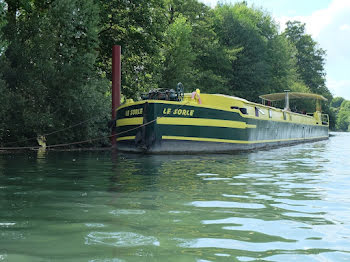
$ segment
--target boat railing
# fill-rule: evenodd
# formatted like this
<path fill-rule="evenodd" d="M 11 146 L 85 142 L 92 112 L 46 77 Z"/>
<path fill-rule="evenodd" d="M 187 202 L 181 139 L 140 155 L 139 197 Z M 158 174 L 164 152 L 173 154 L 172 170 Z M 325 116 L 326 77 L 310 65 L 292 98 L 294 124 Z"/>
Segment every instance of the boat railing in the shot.
<path fill-rule="evenodd" d="M 329 125 L 329 118 L 328 114 L 322 114 L 321 117 L 322 125 Z"/>

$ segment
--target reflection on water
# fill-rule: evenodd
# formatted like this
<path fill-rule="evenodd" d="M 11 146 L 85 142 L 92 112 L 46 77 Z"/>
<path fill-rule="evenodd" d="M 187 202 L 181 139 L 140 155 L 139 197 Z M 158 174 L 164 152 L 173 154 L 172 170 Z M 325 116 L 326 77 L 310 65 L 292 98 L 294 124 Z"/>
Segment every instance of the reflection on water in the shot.
<path fill-rule="evenodd" d="M 350 215 L 348 194 L 350 169 L 348 158 L 350 151 L 350 134 L 338 134 L 327 141 L 261 151 L 228 155 L 152 156 L 116 154 L 109 152 L 58 152 L 0 155 L 0 261 L 230 261 L 341 261 L 350 260 Z"/>
<path fill-rule="evenodd" d="M 158 246 L 160 245 L 155 237 L 147 237 L 137 234 L 130 232 L 90 232 L 86 238 L 86 245 L 98 244 L 109 245 L 117 247 L 125 247 L 146 246 L 153 245 Z"/>

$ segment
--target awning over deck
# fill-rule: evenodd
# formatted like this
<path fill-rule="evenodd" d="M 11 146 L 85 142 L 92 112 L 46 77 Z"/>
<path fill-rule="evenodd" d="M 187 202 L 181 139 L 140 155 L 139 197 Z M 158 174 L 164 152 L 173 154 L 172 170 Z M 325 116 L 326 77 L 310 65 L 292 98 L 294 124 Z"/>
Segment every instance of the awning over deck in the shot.
<path fill-rule="evenodd" d="M 290 92 L 288 92 L 289 99 L 313 99 L 327 101 L 327 99 L 321 95 L 309 93 Z M 276 101 L 285 100 L 286 96 L 286 93 L 272 93 L 274 94 L 269 94 L 258 96 L 262 99 L 268 101 L 272 101 L 270 102 Z"/>

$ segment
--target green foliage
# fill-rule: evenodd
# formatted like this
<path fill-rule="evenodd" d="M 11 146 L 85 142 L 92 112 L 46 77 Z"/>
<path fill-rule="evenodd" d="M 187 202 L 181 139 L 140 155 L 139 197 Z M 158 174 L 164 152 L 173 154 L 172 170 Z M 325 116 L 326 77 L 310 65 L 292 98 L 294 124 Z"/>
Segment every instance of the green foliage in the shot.
<path fill-rule="evenodd" d="M 296 92 L 302 92 L 309 93 L 310 91 L 308 87 L 300 80 L 296 68 L 296 49 L 294 45 L 289 42 L 287 38 L 283 35 L 277 35 L 269 41 L 268 58 L 268 63 L 271 64 L 271 92 L 281 92 L 285 90 L 290 90 Z"/>
<path fill-rule="evenodd" d="M 233 94 L 254 101 L 259 101 L 259 95 L 272 92 L 283 92 L 283 90 L 290 89 L 297 85 L 302 87 L 303 83 L 299 78 L 296 68 L 296 60 L 295 55 L 297 51 L 294 45 L 289 42 L 284 35 L 279 35 L 277 26 L 270 15 L 259 9 L 250 8 L 244 3 L 240 3 L 233 6 L 229 5 L 221 5 L 215 8 L 215 30 L 218 35 L 221 44 L 227 48 L 241 49 L 237 53 L 237 57 L 231 63 L 231 72 L 227 75 L 229 82 L 226 94 Z"/>
<path fill-rule="evenodd" d="M 330 106 L 334 108 L 340 108 L 341 105 L 345 99 L 342 97 L 334 97 L 331 102 Z"/>
<path fill-rule="evenodd" d="M 165 33 L 165 45 L 163 49 L 165 59 L 163 72 L 162 79 L 160 83 L 160 87 L 167 88 L 175 88 L 178 82 L 182 82 L 186 86 L 192 86 L 194 81 L 194 75 L 193 62 L 195 58 L 195 54 L 193 52 L 191 44 L 192 32 L 192 27 L 183 16 L 178 16 L 174 21 L 168 28 Z"/>
<path fill-rule="evenodd" d="M 337 130 L 344 130 L 344 127 L 347 125 L 343 122 L 346 122 L 346 117 L 343 117 L 347 114 L 343 111 L 340 115 L 339 113 L 342 104 L 345 99 L 341 97 L 336 97 L 331 100 L 331 101 L 328 113 L 330 117 L 331 123 L 331 128 Z"/>
<path fill-rule="evenodd" d="M 137 98 L 140 93 L 157 87 L 161 78 L 161 65 L 163 58 L 161 54 L 161 48 L 163 45 L 163 39 L 167 24 L 165 14 L 166 12 L 163 5 L 163 1 L 153 0 L 128 1 L 120 0 L 112 0 L 108 1 L 102 0 L 96 0 L 100 9 L 100 27 L 99 36 L 100 44 L 98 48 L 99 52 L 97 67 L 102 75 L 106 74 L 107 78 L 111 81 L 111 54 L 113 45 L 122 45 L 122 94 L 129 98 Z"/>
<path fill-rule="evenodd" d="M 310 88 L 311 92 L 321 94 L 327 98 L 331 100 L 332 96 L 325 84 L 325 70 L 324 68 L 326 51 L 321 48 L 319 48 L 317 43 L 312 39 L 311 35 L 306 34 L 305 29 L 305 24 L 298 21 L 287 21 L 287 27 L 284 33 L 291 43 L 293 43 L 297 50 L 296 56 L 297 60 L 297 70 L 303 82 Z"/>
<path fill-rule="evenodd" d="M 178 16 L 181 16 L 186 17 L 190 24 L 194 24 L 205 19 L 209 11 L 211 9 L 202 3 L 200 3 L 196 0 L 164 0 L 164 4 L 166 9 L 166 16 L 169 24 L 171 24 L 175 21 Z"/>
<path fill-rule="evenodd" d="M 53 122 L 55 127 L 66 127 L 85 119 L 89 119 L 95 116 L 95 120 L 70 131 L 65 138 L 59 137 L 60 141 L 70 141 L 87 139 L 102 133 L 90 131 L 103 119 L 107 120 L 108 108 L 105 106 L 109 104 L 105 94 L 108 89 L 108 83 L 103 79 L 99 78 L 94 66 L 96 60 L 97 54 L 95 50 L 99 47 L 98 36 L 98 16 L 97 7 L 92 0 L 77 0 L 73 1 L 69 0 L 62 0 L 54 3 L 48 13 L 48 22 L 47 29 L 52 32 L 50 36 L 53 45 L 50 56 L 53 57 L 54 63 L 52 69 L 53 78 L 48 84 L 50 93 L 48 98 L 51 102 L 51 111 L 55 113 Z"/>
<path fill-rule="evenodd" d="M 204 92 L 213 93 L 227 93 L 228 80 L 228 76 L 232 73 L 231 64 L 236 58 L 236 54 L 239 50 L 232 48 L 228 48 L 221 45 L 214 28 L 214 12 L 210 8 L 195 0 L 166 0 L 165 4 L 167 12 L 166 14 L 170 28 L 177 18 L 182 17 L 186 18 L 187 24 L 191 26 L 191 36 L 190 40 L 192 53 L 191 58 L 194 57 L 191 63 L 191 66 L 186 73 L 186 75 L 191 75 L 189 82 L 181 80 L 185 85 L 186 90 L 189 92 L 198 88 Z M 183 77 L 182 76 L 173 74 L 173 78 Z M 163 49 L 167 50 L 166 43 Z M 173 83 L 180 81 L 174 79 Z M 166 73 L 163 70 L 163 75 Z"/>
<path fill-rule="evenodd" d="M 10 107 L 11 95 L 8 89 L 5 81 L 0 78 L 0 94 L 1 92 L 0 101 L 1 106 L 0 115 L 0 143 L 2 143 L 7 134 L 7 123 L 10 121 L 8 113 L 10 109 Z"/>
<path fill-rule="evenodd" d="M 10 26 L 10 20 L 4 29 L 4 35 L 8 42 L 8 47 L 6 51 L 6 58 L 1 62 L 4 78 L 12 95 L 16 98 L 10 109 L 11 121 L 6 123 L 9 133 L 5 140 L 14 141 L 24 137 L 31 137 L 65 127 L 96 115 L 96 122 L 100 118 L 106 118 L 106 108 L 104 104 L 108 99 L 104 96 L 106 85 L 103 80 L 99 80 L 94 65 L 97 54 L 95 50 L 98 46 L 97 24 L 98 20 L 97 8 L 91 0 L 62 0 L 53 2 L 45 8 L 34 1 L 27 10 L 17 4 L 17 8 L 22 8 L 20 14 Z M 53 143 L 86 139 L 91 137 L 90 129 L 95 125 L 93 121 L 88 124 L 58 137 L 51 136 L 48 141 Z M 16 35 L 8 31 L 9 27 L 16 28 Z"/>
<path fill-rule="evenodd" d="M 350 131 L 350 101 L 344 100 L 341 105 L 337 116 L 336 125 L 337 130 L 344 131 Z"/>

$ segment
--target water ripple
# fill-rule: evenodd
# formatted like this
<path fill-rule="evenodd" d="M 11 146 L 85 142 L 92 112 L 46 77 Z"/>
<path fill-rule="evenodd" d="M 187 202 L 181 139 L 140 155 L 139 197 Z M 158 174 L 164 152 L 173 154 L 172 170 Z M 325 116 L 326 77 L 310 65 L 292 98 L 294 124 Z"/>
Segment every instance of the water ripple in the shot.
<path fill-rule="evenodd" d="M 145 246 L 149 246 L 151 245 L 156 246 L 160 245 L 159 241 L 154 237 L 150 236 L 145 236 L 131 232 L 90 232 L 85 239 L 85 244 L 89 245 L 98 244 L 119 247 L 126 247 Z"/>
<path fill-rule="evenodd" d="M 196 207 L 204 207 L 223 208 L 237 208 L 256 209 L 261 209 L 265 207 L 265 206 L 261 204 L 247 203 L 243 203 L 224 201 L 194 201 L 188 204 Z"/>
<path fill-rule="evenodd" d="M 108 213 L 112 214 L 116 216 L 125 215 L 140 215 L 145 214 L 146 211 L 142 210 L 123 209 L 119 209 L 117 210 L 113 210 Z"/>

